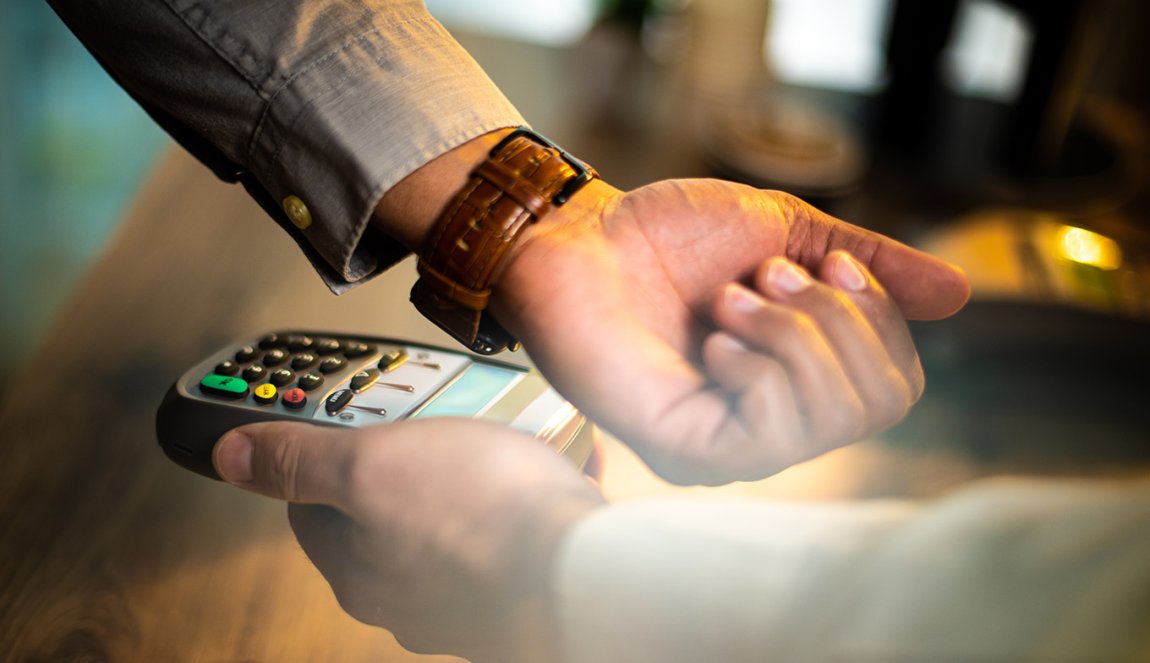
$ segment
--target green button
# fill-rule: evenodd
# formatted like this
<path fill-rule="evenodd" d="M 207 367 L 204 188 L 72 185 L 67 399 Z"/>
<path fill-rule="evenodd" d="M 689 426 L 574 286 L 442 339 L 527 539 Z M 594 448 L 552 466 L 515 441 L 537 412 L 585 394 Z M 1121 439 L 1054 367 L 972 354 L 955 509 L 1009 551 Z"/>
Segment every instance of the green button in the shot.
<path fill-rule="evenodd" d="M 200 382 L 200 389 L 206 393 L 217 396 L 234 399 L 243 398 L 248 394 L 248 383 L 238 377 L 218 375 L 206 375 Z"/>

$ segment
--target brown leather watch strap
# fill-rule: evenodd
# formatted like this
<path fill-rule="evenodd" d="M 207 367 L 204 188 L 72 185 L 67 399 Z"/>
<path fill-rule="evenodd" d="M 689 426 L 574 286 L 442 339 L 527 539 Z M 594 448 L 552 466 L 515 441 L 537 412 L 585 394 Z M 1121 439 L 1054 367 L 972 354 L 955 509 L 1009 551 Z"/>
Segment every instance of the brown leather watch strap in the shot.
<path fill-rule="evenodd" d="M 596 175 L 594 171 L 531 130 L 517 129 L 498 144 L 439 218 L 418 263 L 419 278 L 410 297 L 420 312 L 473 351 L 483 354 L 493 354 L 519 344 L 485 310 L 500 269 L 521 232 L 555 206 L 562 205 L 579 188 Z"/>

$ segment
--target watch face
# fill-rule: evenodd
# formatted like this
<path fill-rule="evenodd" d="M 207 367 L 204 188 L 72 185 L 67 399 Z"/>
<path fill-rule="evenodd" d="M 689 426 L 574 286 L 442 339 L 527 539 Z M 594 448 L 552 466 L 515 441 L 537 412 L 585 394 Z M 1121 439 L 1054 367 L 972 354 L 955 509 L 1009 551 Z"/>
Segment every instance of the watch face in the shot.
<path fill-rule="evenodd" d="M 475 341 L 470 348 L 478 354 L 489 355 L 496 354 L 505 350 L 517 351 L 520 346 L 519 342 L 513 337 L 485 310 L 480 317 L 478 330 Z"/>

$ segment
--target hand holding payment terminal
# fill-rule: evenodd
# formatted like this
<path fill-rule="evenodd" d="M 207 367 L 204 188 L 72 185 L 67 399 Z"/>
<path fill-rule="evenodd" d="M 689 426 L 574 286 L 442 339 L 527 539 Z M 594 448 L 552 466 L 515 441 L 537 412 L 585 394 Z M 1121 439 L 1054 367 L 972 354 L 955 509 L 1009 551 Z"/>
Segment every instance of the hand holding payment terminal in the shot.
<path fill-rule="evenodd" d="M 182 375 L 167 393 L 157 413 L 157 433 L 161 448 L 178 464 L 199 474 L 218 479 L 212 464 L 212 450 L 219 437 L 232 428 L 249 423 L 278 420 L 304 421 L 322 425 L 364 427 L 413 418 L 442 416 L 473 417 L 502 423 L 531 434 L 579 467 L 586 461 L 592 447 L 590 426 L 585 426 L 585 418 L 552 389 L 538 371 L 457 351 L 409 341 L 357 335 L 296 331 L 273 332 L 220 349 Z"/>

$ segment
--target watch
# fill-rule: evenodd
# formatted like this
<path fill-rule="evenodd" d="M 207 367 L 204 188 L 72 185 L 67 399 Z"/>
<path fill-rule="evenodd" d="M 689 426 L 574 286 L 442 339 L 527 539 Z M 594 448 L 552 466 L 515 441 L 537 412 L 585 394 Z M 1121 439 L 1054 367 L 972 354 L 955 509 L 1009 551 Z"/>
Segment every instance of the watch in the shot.
<path fill-rule="evenodd" d="M 598 176 L 594 170 L 535 132 L 521 127 L 508 134 L 489 152 L 487 159 L 472 172 L 468 182 L 453 199 L 433 227 L 427 246 L 418 260 L 419 277 L 411 293 L 411 301 L 422 314 L 473 352 L 490 356 L 506 349 L 517 350 L 519 343 L 486 310 L 495 281 L 514 244 L 524 229 L 567 201 L 590 180 Z"/>

